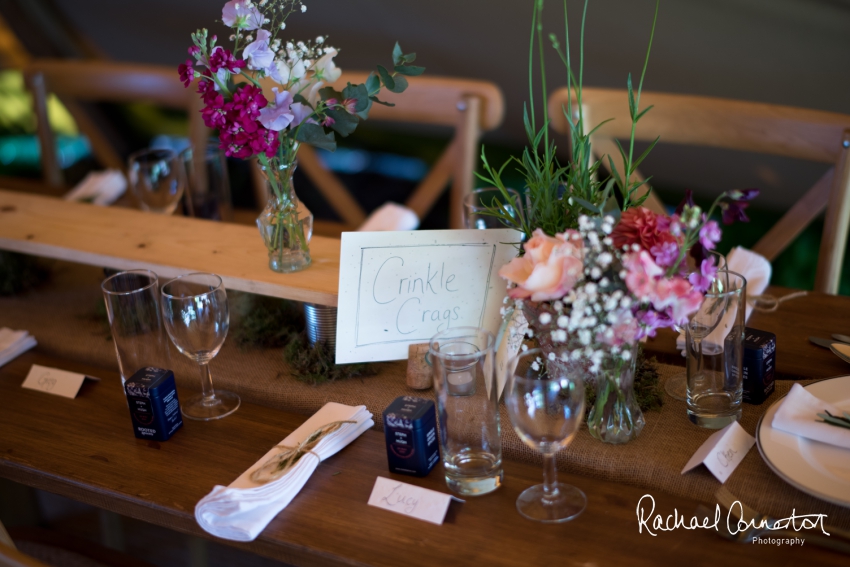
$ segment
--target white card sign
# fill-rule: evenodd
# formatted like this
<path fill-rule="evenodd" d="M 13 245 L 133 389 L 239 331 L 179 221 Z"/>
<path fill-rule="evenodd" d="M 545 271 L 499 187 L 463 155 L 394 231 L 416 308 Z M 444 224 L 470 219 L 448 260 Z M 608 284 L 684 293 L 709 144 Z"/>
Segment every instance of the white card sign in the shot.
<path fill-rule="evenodd" d="M 406 359 L 408 354 L 408 345 L 427 342 L 437 333 L 451 327 L 469 326 L 486 328 L 495 335 L 501 324 L 500 310 L 506 291 L 506 283 L 496 272 L 516 255 L 517 250 L 511 243 L 520 241 L 520 233 L 510 229 L 391 232 L 355 232 L 342 234 L 336 348 L 336 363 L 347 363 Z"/>
<path fill-rule="evenodd" d="M 439 525 L 442 524 L 453 496 L 449 494 L 442 493 L 382 477 L 377 478 L 368 502 L 369 505 Z"/>
<path fill-rule="evenodd" d="M 755 438 L 748 434 L 737 421 L 714 433 L 703 443 L 682 470 L 682 474 L 696 467 L 700 464 L 704 464 L 709 470 L 721 483 L 725 482 L 740 463 L 755 443 Z"/>
<path fill-rule="evenodd" d="M 33 364 L 31 369 L 21 387 L 36 390 L 72 399 L 76 397 L 85 379 L 89 378 L 93 380 L 99 381 L 99 378 L 91 377 L 85 375 Z"/>

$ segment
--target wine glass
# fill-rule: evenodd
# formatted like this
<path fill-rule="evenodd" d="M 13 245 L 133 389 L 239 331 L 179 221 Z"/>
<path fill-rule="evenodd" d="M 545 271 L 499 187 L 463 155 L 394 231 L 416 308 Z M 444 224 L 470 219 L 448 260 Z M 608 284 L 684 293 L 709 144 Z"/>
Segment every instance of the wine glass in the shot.
<path fill-rule="evenodd" d="M 240 406 L 240 398 L 234 393 L 213 389 L 209 363 L 216 355 L 224 343 L 229 327 L 229 313 L 226 292 L 219 275 L 206 273 L 194 273 L 173 278 L 161 288 L 163 317 L 168 335 L 179 351 L 200 365 L 202 392 L 187 399 L 182 406 L 182 414 L 189 418 L 199 420 L 219 419 L 232 413 Z"/>
<path fill-rule="evenodd" d="M 503 193 L 497 188 L 476 189 L 465 196 L 463 200 L 463 214 L 464 226 L 469 229 L 507 228 L 505 224 L 497 217 L 484 213 L 488 208 L 499 207 L 502 212 L 507 214 L 514 218 L 518 218 L 521 213 L 521 203 L 519 194 L 514 189 L 507 189 L 510 199 L 506 199 Z"/>
<path fill-rule="evenodd" d="M 164 214 L 172 214 L 176 209 L 184 192 L 186 183 L 183 164 L 172 150 L 166 149 L 150 149 L 137 152 L 131 155 L 128 160 L 128 170 L 129 184 L 143 210 Z"/>
<path fill-rule="evenodd" d="M 691 331 L 691 337 L 698 341 L 708 336 L 714 329 L 719 321 L 711 321 L 710 313 L 714 312 L 713 305 L 706 304 L 701 307 L 699 311 L 690 318 L 688 325 Z M 670 376 L 666 381 L 664 385 L 665 392 L 674 399 L 685 402 L 687 398 L 687 373 L 683 371 Z M 719 271 L 727 269 L 725 256 L 715 251 L 708 251 L 707 254 L 715 258 L 715 265 Z M 722 282 L 715 280 L 708 291 L 717 291 L 718 287 L 722 287 Z M 685 328 L 674 324 L 674 329 L 685 337 Z M 699 265 L 694 270 L 699 271 Z"/>
<path fill-rule="evenodd" d="M 532 448 L 542 452 L 544 461 L 544 483 L 527 488 L 517 499 L 517 509 L 525 518 L 546 523 L 557 523 L 571 520 L 583 512 L 588 502 L 584 493 L 576 487 L 557 481 L 555 457 L 556 452 L 569 444 L 576 434 L 584 416 L 585 398 L 584 371 L 580 363 L 548 365 L 546 356 L 541 349 L 529 349 L 509 361 L 505 401 L 512 424 L 519 437 Z"/>

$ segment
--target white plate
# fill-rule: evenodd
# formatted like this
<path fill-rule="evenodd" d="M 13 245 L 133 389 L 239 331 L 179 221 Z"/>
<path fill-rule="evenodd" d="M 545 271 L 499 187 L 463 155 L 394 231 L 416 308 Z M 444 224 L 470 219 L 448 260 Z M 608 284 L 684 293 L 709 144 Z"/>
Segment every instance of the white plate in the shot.
<path fill-rule="evenodd" d="M 804 492 L 829 502 L 844 506 L 850 507 L 850 450 L 821 442 L 807 439 L 772 428 L 771 423 L 782 399 L 775 402 L 763 416 L 757 428 L 756 440 L 759 451 L 767 464 L 776 474 L 789 483 Z M 814 383 L 805 387 L 811 394 L 846 411 L 850 411 L 850 376 L 843 376 Z"/>

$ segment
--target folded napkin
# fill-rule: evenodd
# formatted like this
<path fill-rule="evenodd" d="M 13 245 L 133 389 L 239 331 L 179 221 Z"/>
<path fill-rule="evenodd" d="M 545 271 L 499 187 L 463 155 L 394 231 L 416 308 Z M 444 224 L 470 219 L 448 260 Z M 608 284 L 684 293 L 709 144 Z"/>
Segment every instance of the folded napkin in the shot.
<path fill-rule="evenodd" d="M 65 200 L 91 202 L 96 205 L 105 206 L 112 204 L 127 190 L 127 180 L 119 170 L 107 170 L 99 172 L 91 172 L 73 189 L 63 196 Z"/>
<path fill-rule="evenodd" d="M 0 330 L 0 367 L 1 367 L 26 351 L 34 347 L 37 343 L 34 337 L 24 330 L 15 331 L 3 326 Z"/>
<path fill-rule="evenodd" d="M 726 258 L 727 269 L 743 276 L 747 283 L 746 293 L 748 298 L 762 294 L 769 284 L 772 269 L 769 261 L 759 254 L 741 247 L 737 247 L 730 251 Z M 710 345 L 716 350 L 722 351 L 725 339 L 734 322 L 735 315 L 734 311 L 729 311 L 715 329 L 704 340 L 704 348 Z M 677 339 L 677 348 L 685 354 L 685 336 L 683 331 Z M 745 323 L 748 319 L 753 308 L 748 300 L 745 315 Z"/>
<path fill-rule="evenodd" d="M 850 450 L 850 429 L 823 423 L 817 414 L 827 411 L 833 415 L 842 416 L 842 410 L 816 397 L 799 384 L 795 383 L 775 413 L 771 424 L 773 428 L 795 435 L 845 448 Z"/>
<path fill-rule="evenodd" d="M 372 213 L 358 229 L 358 231 L 368 232 L 371 231 L 400 231 L 415 230 L 419 225 L 419 219 L 414 211 L 406 207 L 391 202 L 387 202 Z"/>
<path fill-rule="evenodd" d="M 227 487 L 217 486 L 195 506 L 195 516 L 200 526 L 209 533 L 222 538 L 238 541 L 252 541 L 282 509 L 286 507 L 299 492 L 322 460 L 332 456 L 374 425 L 371 413 L 363 405 L 355 407 L 329 402 L 277 446 L 272 449 Z M 254 472 L 274 469 L 275 457 L 287 453 L 291 455 L 303 442 L 302 454 L 285 474 L 264 484 L 255 482 Z M 319 430 L 328 425 L 351 420 L 356 423 L 344 423 L 328 432 L 314 444 Z M 263 467 L 271 462 L 272 466 Z"/>

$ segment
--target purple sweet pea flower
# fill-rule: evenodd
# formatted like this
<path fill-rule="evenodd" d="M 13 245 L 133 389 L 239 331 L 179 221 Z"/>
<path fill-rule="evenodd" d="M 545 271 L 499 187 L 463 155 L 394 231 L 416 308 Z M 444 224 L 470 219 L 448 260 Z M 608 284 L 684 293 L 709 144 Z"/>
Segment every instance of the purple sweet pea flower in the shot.
<path fill-rule="evenodd" d="M 750 189 L 738 190 L 729 191 L 728 196 L 734 201 L 743 201 L 747 202 L 752 200 L 760 194 L 760 190 L 755 188 L 748 188 Z"/>
<path fill-rule="evenodd" d="M 654 258 L 657 265 L 663 268 L 668 268 L 674 265 L 679 255 L 679 247 L 677 242 L 673 241 L 666 241 L 655 245 L 651 248 L 650 252 Z"/>
<path fill-rule="evenodd" d="M 259 115 L 259 120 L 262 125 L 269 130 L 274 131 L 280 131 L 284 129 L 292 123 L 295 117 L 293 111 L 289 108 L 292 103 L 292 95 L 287 91 L 279 92 L 276 86 L 272 90 L 275 94 L 275 98 L 274 103 L 260 110 Z"/>
<path fill-rule="evenodd" d="M 713 249 L 717 243 L 721 240 L 722 234 L 717 222 L 713 220 L 708 220 L 699 231 L 699 240 L 704 249 L 709 250 Z"/>
<path fill-rule="evenodd" d="M 313 109 L 307 105 L 300 103 L 294 103 L 290 105 L 290 109 L 293 115 L 293 119 L 291 123 L 291 127 L 296 127 L 313 113 Z"/>
<path fill-rule="evenodd" d="M 270 32 L 261 29 L 257 31 L 256 40 L 249 44 L 244 48 L 242 56 L 248 63 L 248 67 L 253 70 L 264 70 L 269 73 L 274 63 L 275 53 L 270 49 L 269 44 Z"/>
<path fill-rule="evenodd" d="M 229 27 L 235 27 L 239 29 L 252 30 L 259 28 L 263 24 L 264 18 L 261 12 L 254 6 L 248 7 L 246 0 L 232 0 L 224 5 L 222 12 L 222 20 L 225 25 Z"/>
<path fill-rule="evenodd" d="M 733 224 L 735 221 L 748 222 L 749 219 L 744 211 L 750 203 L 742 201 L 732 201 L 728 203 L 721 203 L 720 205 L 723 211 L 722 220 L 724 224 Z"/>
<path fill-rule="evenodd" d="M 699 272 L 694 272 L 688 277 L 689 281 L 694 288 L 701 293 L 705 293 L 710 287 L 712 282 L 715 278 L 717 273 L 717 268 L 714 264 L 714 257 L 710 256 L 702 261 Z"/>

